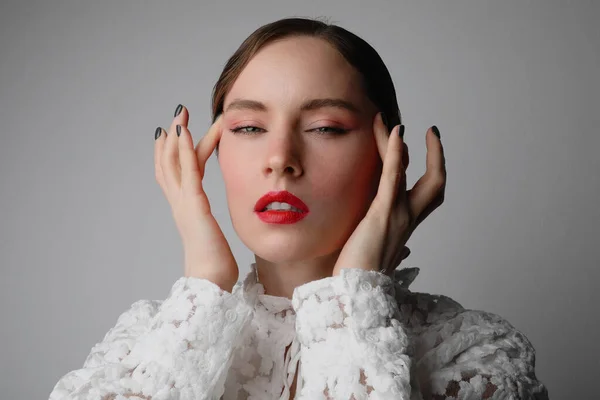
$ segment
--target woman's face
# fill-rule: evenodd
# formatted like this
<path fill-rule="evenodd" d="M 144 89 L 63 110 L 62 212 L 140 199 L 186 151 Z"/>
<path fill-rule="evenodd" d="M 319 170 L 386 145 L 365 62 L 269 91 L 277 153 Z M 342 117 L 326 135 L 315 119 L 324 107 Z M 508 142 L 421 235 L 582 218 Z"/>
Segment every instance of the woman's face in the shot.
<path fill-rule="evenodd" d="M 361 86 L 359 73 L 326 41 L 310 37 L 299 37 L 273 42 L 261 49 L 246 66 L 225 98 L 223 118 L 223 132 L 219 146 L 219 161 L 225 183 L 229 210 L 233 226 L 243 243 L 258 256 L 273 263 L 302 261 L 324 256 L 341 249 L 370 206 L 376 192 L 381 172 L 381 162 L 373 133 L 373 121 L 378 110 L 366 96 Z M 305 218 L 293 224 L 274 224 L 263 222 L 254 211 L 256 201 L 267 192 L 286 190 L 298 197 L 308 206 L 309 212 Z M 354 110 L 331 106 L 303 110 L 303 105 L 314 99 L 338 99 L 352 105 Z M 228 107 L 239 100 L 249 100 L 262 103 L 263 107 Z M 236 133 L 231 130 L 246 126 Z"/>

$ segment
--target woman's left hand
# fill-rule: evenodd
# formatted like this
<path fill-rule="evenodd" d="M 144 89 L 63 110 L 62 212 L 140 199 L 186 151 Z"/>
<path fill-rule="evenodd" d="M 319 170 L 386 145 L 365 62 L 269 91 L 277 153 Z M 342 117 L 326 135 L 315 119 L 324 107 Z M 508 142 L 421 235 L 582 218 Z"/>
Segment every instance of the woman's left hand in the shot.
<path fill-rule="evenodd" d="M 358 225 L 344 246 L 336 262 L 332 275 L 337 276 L 343 268 L 359 268 L 367 270 L 380 271 L 390 276 L 403 259 L 407 257 L 409 250 L 404 246 L 418 225 L 432 212 L 443 203 L 446 183 L 445 161 L 442 144 L 432 127 L 426 132 L 426 172 L 415 184 L 412 189 L 406 191 L 406 170 L 409 163 L 408 148 L 398 133 L 400 125 L 393 128 L 389 134 L 379 112 L 375 119 L 374 132 L 378 149 L 383 162 L 382 173 L 376 196 L 362 221 Z"/>

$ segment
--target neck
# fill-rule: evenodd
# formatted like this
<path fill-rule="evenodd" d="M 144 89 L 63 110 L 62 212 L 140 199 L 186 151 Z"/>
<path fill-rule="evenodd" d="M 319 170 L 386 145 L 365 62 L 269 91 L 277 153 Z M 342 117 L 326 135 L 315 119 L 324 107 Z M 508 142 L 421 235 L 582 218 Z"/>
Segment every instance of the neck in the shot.
<path fill-rule="evenodd" d="M 274 296 L 292 298 L 293 292 L 295 288 L 309 282 L 332 276 L 333 269 L 336 261 L 342 249 L 324 256 L 309 260 L 289 261 L 278 263 L 274 263 L 261 258 L 255 254 L 255 260 L 258 277 L 258 279 L 265 289 L 265 294 Z"/>

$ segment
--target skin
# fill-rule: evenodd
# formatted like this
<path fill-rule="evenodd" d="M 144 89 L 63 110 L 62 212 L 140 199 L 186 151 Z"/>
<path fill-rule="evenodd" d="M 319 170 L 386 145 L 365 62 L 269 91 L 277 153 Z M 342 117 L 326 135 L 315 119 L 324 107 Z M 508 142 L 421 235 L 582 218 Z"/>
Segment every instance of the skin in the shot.
<path fill-rule="evenodd" d="M 391 272 L 406 255 L 404 245 L 419 224 L 443 202 L 446 182 L 445 160 L 441 143 L 430 127 L 426 134 L 427 156 L 425 173 L 410 190 L 406 190 L 406 169 L 408 165 L 408 149 L 399 135 L 400 125 L 388 132 L 378 112 L 360 88 L 358 74 L 328 42 L 313 38 L 291 38 L 270 44 L 253 58 L 238 78 L 225 99 L 224 111 L 195 149 L 187 126 L 189 115 L 185 107 L 174 119 L 167 134 L 156 137 L 155 154 L 156 178 L 170 203 L 184 244 L 186 259 L 185 275 L 209 279 L 229 292 L 238 278 L 238 269 L 227 242 L 213 217 L 201 184 L 205 162 L 220 141 L 219 161 L 225 182 L 230 215 L 235 229 L 242 241 L 254 252 L 260 280 L 267 294 L 291 298 L 296 287 L 311 281 L 341 274 L 346 267 L 377 271 L 382 267 Z M 299 197 L 310 207 L 310 214 L 301 221 L 290 225 L 265 224 L 254 214 L 254 204 L 266 191 L 286 189 Z M 337 98 L 353 104 L 357 112 L 331 107 L 302 111 L 302 103 L 317 98 Z M 261 101 L 266 110 L 229 108 L 238 99 Z M 327 126 L 346 129 L 345 133 L 338 135 L 328 132 Z M 233 129 L 249 125 L 256 128 L 242 129 L 251 135 L 235 134 Z M 295 392 L 297 373 L 291 389 L 291 399 Z M 174 134 L 177 126 L 181 131 L 181 138 Z"/>
<path fill-rule="evenodd" d="M 219 163 L 225 183 L 229 210 L 233 226 L 241 240 L 255 255 L 259 279 L 267 294 L 291 298 L 295 287 L 311 281 L 331 276 L 340 251 L 366 213 L 377 191 L 382 165 L 373 131 L 373 122 L 378 111 L 361 89 L 359 73 L 327 42 L 317 38 L 301 37 L 285 39 L 265 46 L 246 66 L 225 98 L 220 145 Z M 310 210 L 309 216 L 294 224 L 280 225 L 263 223 L 254 213 L 254 205 L 263 194 L 273 190 L 288 190 L 303 200 Z M 302 112 L 301 106 L 305 101 L 319 98 L 339 98 L 355 104 L 357 112 L 331 106 Z M 262 102 L 268 109 L 227 108 L 236 99 L 248 99 Z M 328 126 L 348 130 L 343 134 L 335 134 Z M 232 130 L 241 126 L 254 126 L 244 129 L 236 134 Z"/>
<path fill-rule="evenodd" d="M 220 141 L 221 156 L 219 160 L 225 181 L 231 218 L 238 235 L 255 254 L 259 276 L 268 294 L 291 298 L 296 287 L 311 281 L 341 274 L 345 268 L 358 268 L 390 274 L 409 253 L 405 244 L 418 225 L 444 201 L 446 177 L 445 160 L 438 131 L 431 127 L 425 137 L 427 146 L 426 171 L 410 190 L 406 190 L 406 171 L 409 162 L 408 149 L 402 138 L 404 126 L 396 126 L 389 132 L 380 115 L 362 91 L 358 74 L 327 42 L 308 37 L 297 37 L 273 43 L 257 54 L 237 79 L 224 102 L 224 115 L 219 116 L 195 148 L 188 128 L 189 112 L 182 106 L 178 107 L 167 134 L 160 126 L 156 131 L 154 155 L 156 179 L 168 200 L 184 245 L 185 261 L 184 276 L 208 279 L 230 293 L 240 273 L 229 245 L 212 214 L 202 183 L 206 161 Z M 262 223 L 254 213 L 254 202 L 267 191 L 283 189 L 300 196 L 311 208 L 307 217 L 294 225 L 277 225 Z M 245 99 L 245 107 L 240 107 L 241 95 L 250 92 L 257 98 Z M 337 103 L 324 106 L 322 98 L 337 99 Z"/>

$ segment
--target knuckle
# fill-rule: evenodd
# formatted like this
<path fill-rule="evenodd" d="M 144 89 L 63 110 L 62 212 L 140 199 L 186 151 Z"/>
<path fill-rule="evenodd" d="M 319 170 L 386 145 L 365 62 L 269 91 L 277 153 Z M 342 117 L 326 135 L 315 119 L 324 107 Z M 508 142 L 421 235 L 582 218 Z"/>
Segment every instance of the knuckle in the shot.
<path fill-rule="evenodd" d="M 397 221 L 397 225 L 402 231 L 407 228 L 411 225 L 411 219 L 408 213 L 402 213 L 399 217 Z"/>
<path fill-rule="evenodd" d="M 162 180 L 162 174 L 158 168 L 156 168 L 155 171 L 155 180 L 160 184 Z"/>
<path fill-rule="evenodd" d="M 378 229 L 386 229 L 390 221 L 390 207 L 384 204 L 380 203 L 379 202 L 378 207 L 375 207 L 371 215 L 372 220 L 375 224 Z"/>
<path fill-rule="evenodd" d="M 432 175 L 431 180 L 431 184 L 433 188 L 434 188 L 436 192 L 440 192 L 444 189 L 446 180 L 442 173 L 436 173 Z"/>
<path fill-rule="evenodd" d="M 442 204 L 443 204 L 443 203 L 445 199 L 445 197 L 443 193 L 442 194 L 439 198 L 438 202 L 438 206 Z"/>
<path fill-rule="evenodd" d="M 160 164 L 163 170 L 167 169 L 168 168 L 173 168 L 178 160 L 176 160 L 175 153 L 173 152 L 165 152 L 162 157 L 160 161 Z"/>
<path fill-rule="evenodd" d="M 163 151 L 159 159 L 159 163 L 163 170 L 169 157 L 169 155 L 167 151 Z"/>
<path fill-rule="evenodd" d="M 402 170 L 400 171 L 390 171 L 387 175 L 387 179 L 390 184 L 395 185 L 401 181 L 403 177 L 403 172 Z"/>

